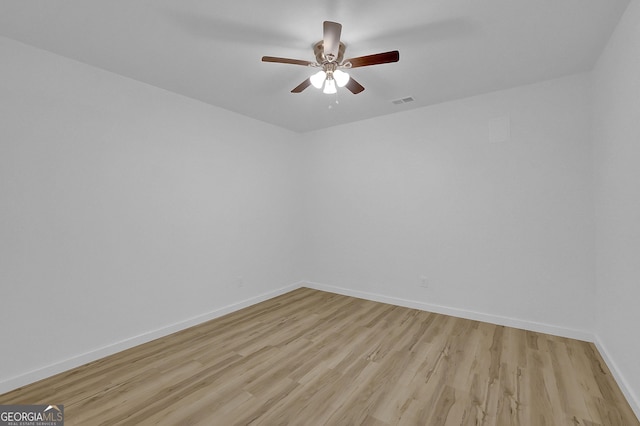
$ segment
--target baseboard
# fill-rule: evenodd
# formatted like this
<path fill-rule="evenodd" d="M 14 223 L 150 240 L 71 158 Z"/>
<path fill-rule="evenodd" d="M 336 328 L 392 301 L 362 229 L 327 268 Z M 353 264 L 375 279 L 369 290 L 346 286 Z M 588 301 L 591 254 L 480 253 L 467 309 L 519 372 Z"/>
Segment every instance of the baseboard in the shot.
<path fill-rule="evenodd" d="M 597 334 L 595 336 L 594 343 L 600 354 L 614 377 L 615 380 L 629 403 L 637 418 L 640 419 L 640 398 L 635 393 L 629 385 L 625 377 L 620 371 L 616 363 L 606 348 Z"/>
<path fill-rule="evenodd" d="M 107 345 L 102 347 L 44 367 L 8 379 L 0 382 L 0 395 L 26 385 L 113 354 L 154 340 L 193 326 L 222 316 L 280 295 L 301 287 L 305 283 L 299 282 L 252 297 L 176 323 Z"/>
<path fill-rule="evenodd" d="M 516 328 L 580 340 L 584 341 L 593 342 L 594 338 L 593 334 L 588 331 L 561 327 L 549 324 L 490 314 L 433 304 L 394 297 L 380 294 L 361 291 L 323 284 L 311 282 L 305 282 L 305 286 L 314 289 L 390 304 L 442 314 Z"/>

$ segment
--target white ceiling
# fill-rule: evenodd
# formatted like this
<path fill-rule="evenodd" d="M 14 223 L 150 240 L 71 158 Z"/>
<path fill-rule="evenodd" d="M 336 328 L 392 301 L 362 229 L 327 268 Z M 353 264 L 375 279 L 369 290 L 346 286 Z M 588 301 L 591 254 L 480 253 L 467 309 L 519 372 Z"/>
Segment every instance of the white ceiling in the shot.
<path fill-rule="evenodd" d="M 629 2 L 625 0 L 321 0 L 310 2 L 295 0 L 217 0 L 208 2 L 197 0 L 0 0 L 0 35 L 273 124 L 301 132 L 327 127 L 436 103 L 590 70 L 594 64 Z M 325 19 L 343 23 L 342 40 L 347 46 L 346 58 L 394 50 L 400 50 L 400 62 L 355 69 L 350 74 L 367 89 L 355 96 L 343 88 L 337 95 L 325 95 L 311 86 L 299 95 L 289 92 L 315 71 L 308 67 L 260 62 L 263 55 L 314 60 L 312 45 L 322 38 L 322 23 Z M 416 98 L 414 102 L 394 106 L 390 101 L 409 96 Z"/>

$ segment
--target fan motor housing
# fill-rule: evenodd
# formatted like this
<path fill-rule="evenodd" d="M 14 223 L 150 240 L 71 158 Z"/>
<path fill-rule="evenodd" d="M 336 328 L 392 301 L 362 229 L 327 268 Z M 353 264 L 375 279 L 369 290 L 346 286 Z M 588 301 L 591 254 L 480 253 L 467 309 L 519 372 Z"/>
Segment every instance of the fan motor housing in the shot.
<path fill-rule="evenodd" d="M 323 40 L 317 42 L 313 47 L 315 57 L 318 64 L 323 65 L 326 63 L 330 62 L 324 55 L 324 51 Z M 346 47 L 341 41 L 339 44 L 339 49 L 337 57 L 333 62 L 339 64 L 344 60 L 344 54 Z"/>

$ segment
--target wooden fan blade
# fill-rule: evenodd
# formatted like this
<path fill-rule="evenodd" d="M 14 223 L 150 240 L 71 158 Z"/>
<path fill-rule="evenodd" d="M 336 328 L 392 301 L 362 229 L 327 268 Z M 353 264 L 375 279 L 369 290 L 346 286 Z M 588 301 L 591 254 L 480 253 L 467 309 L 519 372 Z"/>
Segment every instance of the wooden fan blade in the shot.
<path fill-rule="evenodd" d="M 313 62 L 295 59 L 284 58 L 267 56 L 263 56 L 262 59 L 263 62 L 268 62 L 279 63 L 299 65 L 306 66 L 310 66 L 316 64 Z"/>
<path fill-rule="evenodd" d="M 311 85 L 311 82 L 309 78 L 305 80 L 300 84 L 293 89 L 292 88 L 291 93 L 299 93 L 301 92 Z"/>
<path fill-rule="evenodd" d="M 354 94 L 357 94 L 365 90 L 365 88 L 351 77 L 350 76 L 349 80 L 345 86 L 346 88 Z"/>
<path fill-rule="evenodd" d="M 330 62 L 335 61 L 338 56 L 339 50 L 342 25 L 338 23 L 329 21 L 325 21 L 323 24 L 323 41 L 324 55 L 326 59 Z"/>
<path fill-rule="evenodd" d="M 343 61 L 343 63 L 351 62 L 351 68 L 353 68 L 381 64 L 395 62 L 399 61 L 399 50 L 382 53 L 358 57 L 350 59 Z"/>

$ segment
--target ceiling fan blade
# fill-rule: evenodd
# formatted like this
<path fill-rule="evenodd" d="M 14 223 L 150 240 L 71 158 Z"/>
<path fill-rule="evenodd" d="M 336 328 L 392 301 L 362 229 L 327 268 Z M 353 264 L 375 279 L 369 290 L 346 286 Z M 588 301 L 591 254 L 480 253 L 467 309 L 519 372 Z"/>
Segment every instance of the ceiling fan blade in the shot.
<path fill-rule="evenodd" d="M 392 51 L 376 54 L 358 57 L 350 59 L 343 61 L 343 63 L 351 62 L 351 68 L 361 67 L 380 64 L 395 62 L 399 62 L 399 51 L 395 50 L 397 51 Z"/>
<path fill-rule="evenodd" d="M 357 94 L 365 90 L 365 88 L 351 77 L 345 86 L 346 88 L 354 94 Z"/>
<path fill-rule="evenodd" d="M 311 82 L 309 78 L 307 78 L 307 79 L 293 89 L 292 88 L 291 93 L 299 93 L 301 92 L 311 85 Z"/>
<path fill-rule="evenodd" d="M 338 23 L 329 21 L 324 21 L 323 26 L 323 39 L 324 55 L 326 59 L 330 62 L 335 61 L 338 56 L 339 50 L 342 25 Z"/>
<path fill-rule="evenodd" d="M 268 62 L 279 63 L 299 65 L 306 66 L 310 66 L 316 64 L 313 62 L 303 60 L 284 58 L 267 56 L 263 56 L 262 59 L 263 62 Z"/>

